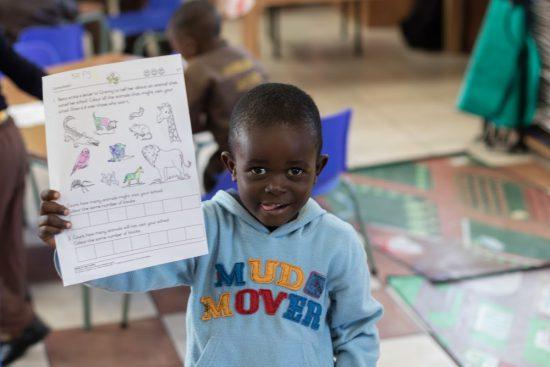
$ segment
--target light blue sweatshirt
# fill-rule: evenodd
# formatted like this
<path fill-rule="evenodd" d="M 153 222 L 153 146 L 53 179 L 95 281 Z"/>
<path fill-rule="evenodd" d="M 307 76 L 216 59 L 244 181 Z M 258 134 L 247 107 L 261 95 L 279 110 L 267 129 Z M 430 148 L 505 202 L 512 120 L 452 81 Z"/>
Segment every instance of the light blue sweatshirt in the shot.
<path fill-rule="evenodd" d="M 287 367 L 291 366 L 320 367 L 330 366 L 347 367 L 375 367 L 379 354 L 379 341 L 376 323 L 382 314 L 382 306 L 371 296 L 366 256 L 360 241 L 352 227 L 324 210 L 311 198 L 295 219 L 271 232 L 246 211 L 244 207 L 229 193 L 220 190 L 212 200 L 203 203 L 209 251 L 208 255 L 153 267 L 92 281 L 89 285 L 113 291 L 128 292 L 142 292 L 185 284 L 192 286 L 187 315 L 187 351 L 185 367 Z"/>

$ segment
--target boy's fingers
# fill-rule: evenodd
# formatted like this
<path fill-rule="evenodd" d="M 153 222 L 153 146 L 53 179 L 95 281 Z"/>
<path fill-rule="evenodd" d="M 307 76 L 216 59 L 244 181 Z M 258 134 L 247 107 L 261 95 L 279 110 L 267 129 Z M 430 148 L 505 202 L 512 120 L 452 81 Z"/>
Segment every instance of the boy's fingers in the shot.
<path fill-rule="evenodd" d="M 59 199 L 60 195 L 58 191 L 46 189 L 47 190 L 42 190 L 40 194 L 41 200 L 46 201 L 56 200 Z"/>
<path fill-rule="evenodd" d="M 62 229 L 56 227 L 44 225 L 39 227 L 39 234 L 40 238 L 45 239 L 47 239 L 54 235 L 58 234 L 62 232 Z"/>
<path fill-rule="evenodd" d="M 48 226 L 57 228 L 62 229 L 67 229 L 71 227 L 71 223 L 67 221 L 63 220 L 56 215 L 52 214 L 48 214 L 50 215 L 43 215 L 41 218 L 39 223 L 39 227 Z"/>
<path fill-rule="evenodd" d="M 41 207 L 40 214 L 43 215 L 53 214 L 64 215 L 68 215 L 69 213 L 67 208 L 55 202 L 51 201 L 43 201 Z"/>

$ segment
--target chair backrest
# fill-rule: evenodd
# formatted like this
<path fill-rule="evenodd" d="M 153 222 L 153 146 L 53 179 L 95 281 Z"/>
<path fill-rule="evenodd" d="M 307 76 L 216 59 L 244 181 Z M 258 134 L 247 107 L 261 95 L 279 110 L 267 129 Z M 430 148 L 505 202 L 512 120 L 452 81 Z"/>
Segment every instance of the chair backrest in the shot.
<path fill-rule="evenodd" d="M 335 114 L 322 118 L 322 127 L 323 141 L 322 154 L 327 154 L 329 158 L 328 162 L 318 179 L 313 191 L 313 196 L 322 195 L 336 187 L 339 181 L 339 175 L 347 170 L 347 145 L 349 126 L 351 121 L 352 109 L 347 109 Z"/>
<path fill-rule="evenodd" d="M 57 64 L 61 62 L 60 58 L 56 51 L 52 46 L 47 43 L 40 41 L 20 41 L 22 42 L 17 42 L 12 46 L 18 54 L 42 68 L 45 68 Z"/>
<path fill-rule="evenodd" d="M 181 3 L 184 1 L 180 0 L 148 0 L 147 4 L 145 8 L 145 9 L 149 10 L 162 9 L 170 9 L 174 10 L 178 8 Z"/>
<path fill-rule="evenodd" d="M 78 24 L 62 24 L 64 25 L 52 26 L 36 26 L 25 28 L 20 34 L 18 41 L 39 41 L 47 43 L 55 49 L 59 57 L 61 62 L 65 62 L 82 60 L 84 57 L 84 52 L 83 41 L 84 31 L 82 26 Z"/>
<path fill-rule="evenodd" d="M 212 190 L 208 193 L 202 196 L 202 200 L 208 200 L 212 198 L 219 190 L 226 190 L 233 189 L 237 190 L 236 182 L 232 181 L 230 173 L 226 170 L 219 174 L 217 180 L 216 184 Z"/>
<path fill-rule="evenodd" d="M 352 109 L 347 109 L 335 114 L 322 118 L 322 127 L 323 141 L 322 154 L 330 155 L 327 165 L 319 177 L 316 184 L 313 189 L 313 196 L 323 195 L 333 189 L 338 185 L 340 175 L 347 170 L 347 145 L 349 126 L 351 121 Z M 212 198 L 218 190 L 226 190 L 232 188 L 237 189 L 236 183 L 232 181 L 229 172 L 225 171 L 219 175 L 216 185 L 212 191 L 203 196 L 203 200 Z"/>

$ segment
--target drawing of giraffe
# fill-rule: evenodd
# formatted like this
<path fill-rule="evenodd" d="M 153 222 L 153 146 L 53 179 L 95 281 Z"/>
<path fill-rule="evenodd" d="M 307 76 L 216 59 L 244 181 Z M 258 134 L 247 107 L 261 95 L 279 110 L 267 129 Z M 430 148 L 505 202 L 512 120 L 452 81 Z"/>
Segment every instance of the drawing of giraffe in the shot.
<path fill-rule="evenodd" d="M 171 105 L 168 103 L 164 103 L 160 106 L 158 106 L 159 112 L 157 116 L 157 123 L 160 123 L 165 120 L 168 125 L 168 130 L 170 142 L 182 142 L 178 134 L 172 109 Z"/>

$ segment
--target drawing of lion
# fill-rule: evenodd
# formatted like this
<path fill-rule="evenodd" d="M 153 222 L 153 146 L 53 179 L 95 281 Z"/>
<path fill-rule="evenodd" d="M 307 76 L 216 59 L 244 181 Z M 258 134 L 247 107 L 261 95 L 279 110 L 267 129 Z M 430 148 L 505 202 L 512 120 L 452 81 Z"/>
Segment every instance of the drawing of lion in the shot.
<path fill-rule="evenodd" d="M 155 145 L 148 145 L 143 147 L 141 152 L 146 161 L 157 170 L 160 178 L 152 182 L 155 183 L 160 183 L 168 181 L 171 178 L 175 176 L 179 180 L 189 179 L 190 175 L 184 172 L 184 168 L 188 168 L 192 165 L 190 161 L 185 161 L 182 153 L 179 149 L 163 150 Z M 176 175 L 172 173 L 178 172 Z M 172 174 L 170 177 L 170 170 Z"/>

